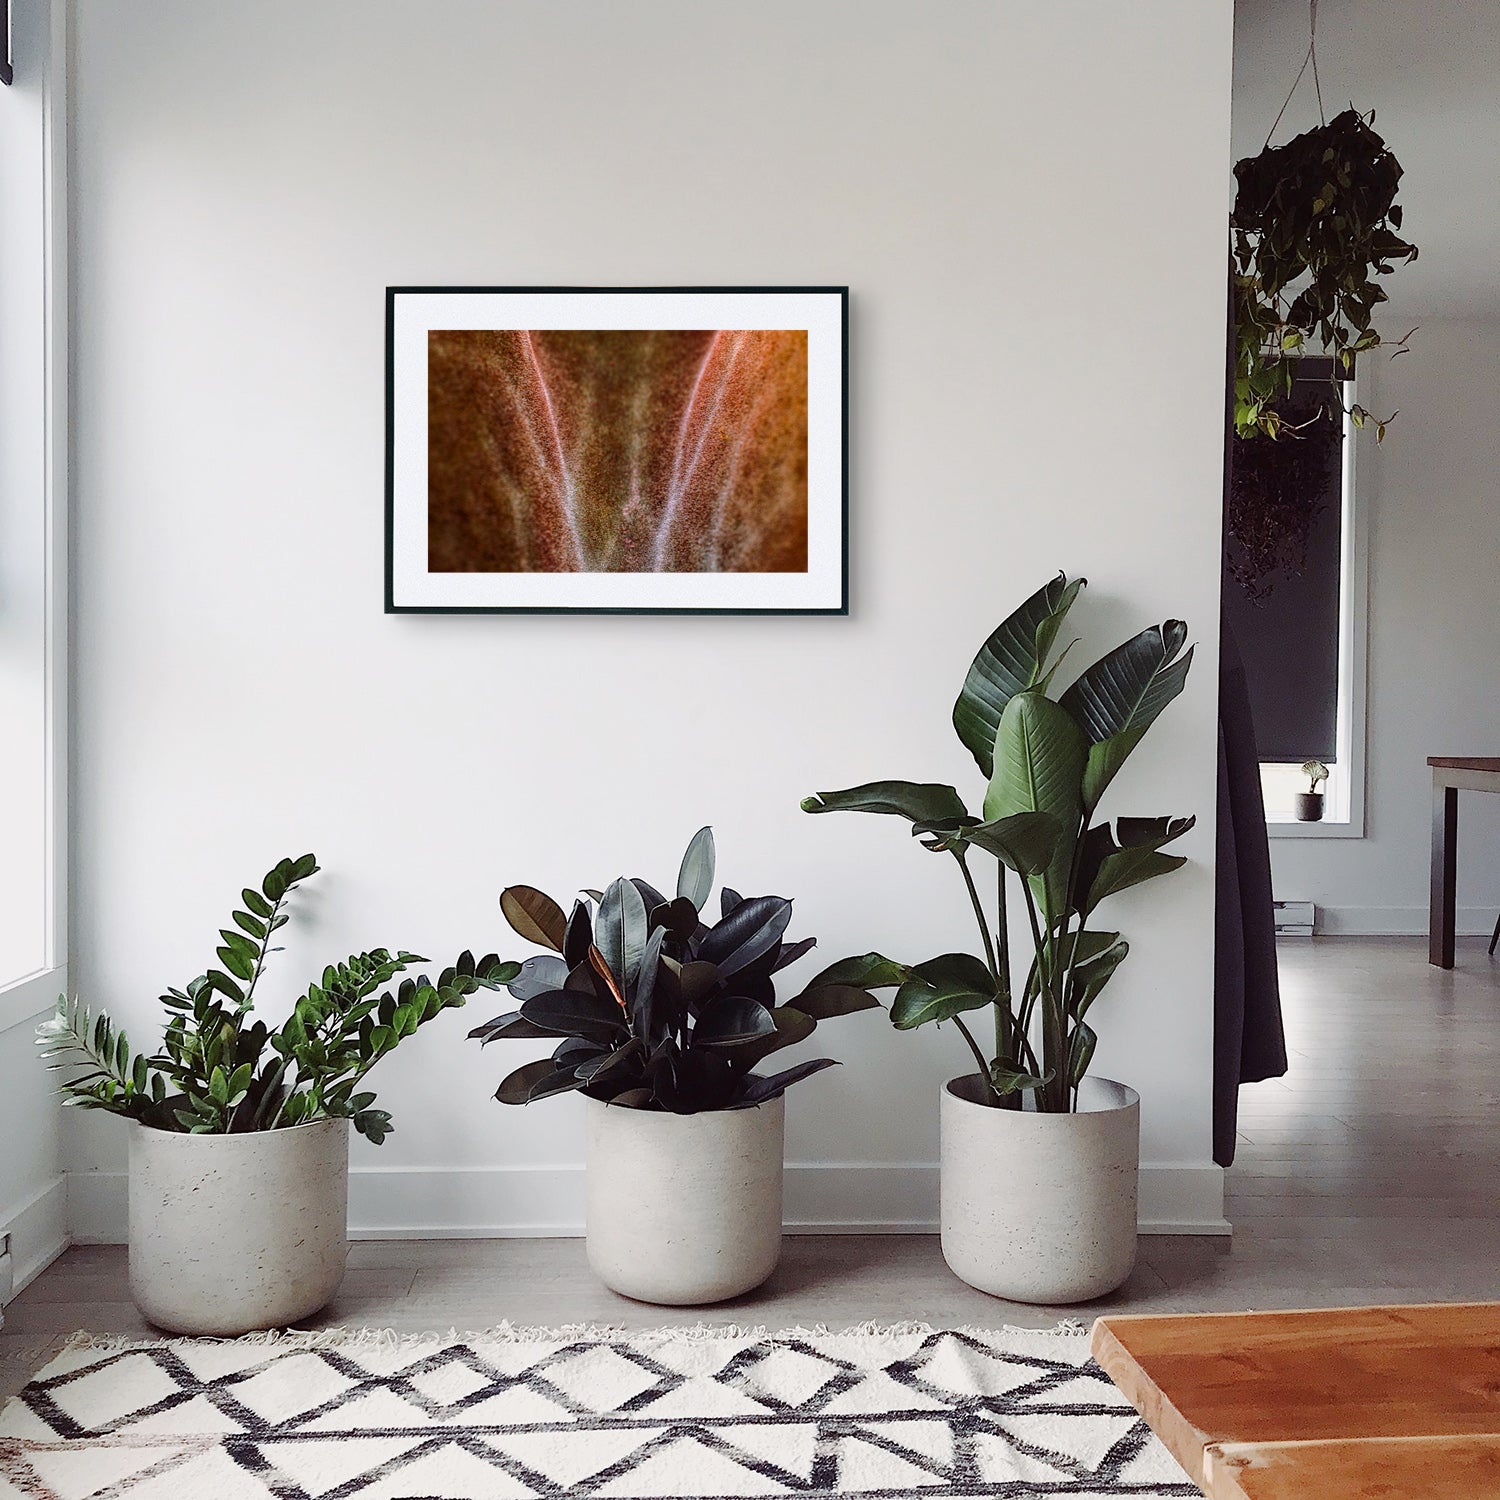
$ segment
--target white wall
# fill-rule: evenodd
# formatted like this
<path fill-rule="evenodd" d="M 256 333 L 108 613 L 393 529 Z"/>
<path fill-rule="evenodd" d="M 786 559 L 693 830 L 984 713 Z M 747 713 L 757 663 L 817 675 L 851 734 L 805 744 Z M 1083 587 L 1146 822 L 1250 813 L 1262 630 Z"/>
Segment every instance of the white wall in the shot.
<path fill-rule="evenodd" d="M 79 987 L 147 1034 L 158 988 L 199 971 L 234 893 L 280 855 L 314 848 L 324 863 L 275 974 L 286 993 L 311 960 L 377 942 L 444 957 L 469 944 L 510 950 L 495 900 L 519 879 L 561 894 L 623 871 L 669 882 L 685 838 L 711 820 L 731 884 L 797 896 L 796 932 L 819 934 L 821 961 L 876 945 L 915 959 L 971 940 L 955 872 L 911 846 L 902 824 L 802 816 L 800 796 L 881 775 L 953 780 L 979 794 L 947 715 L 973 650 L 1001 616 L 1059 566 L 1092 577 L 1084 649 L 1100 649 L 1166 614 L 1191 621 L 1202 664 L 1119 790 L 1120 810 L 1198 812 L 1188 871 L 1117 909 L 1136 949 L 1110 998 L 1098 1066 L 1143 1092 L 1148 1219 L 1203 1224 L 1220 1218 L 1219 1174 L 1210 1164 L 1211 933 L 1224 225 L 1231 25 L 1228 0 L 810 4 L 354 3 L 77 0 L 75 214 L 78 668 L 76 925 Z M 383 289 L 387 283 L 851 284 L 852 300 L 852 598 L 849 620 L 386 617 L 381 614 Z M 362 1229 L 532 1230 L 580 1223 L 578 1100 L 511 1111 L 487 1097 L 526 1048 L 479 1050 L 461 1037 L 484 1010 L 443 1019 L 377 1074 L 399 1130 L 380 1152 L 360 1147 L 353 1216 Z M 900 1035 L 869 1014 L 827 1026 L 815 1040 L 849 1065 L 796 1089 L 789 1108 L 790 1216 L 801 1223 L 929 1224 L 935 1216 L 936 1090 L 966 1059 L 954 1035 Z M 73 1212 L 83 1234 L 121 1232 L 123 1134 L 97 1119 L 73 1141 Z"/>
<path fill-rule="evenodd" d="M 1369 515 L 1370 567 L 1366 839 L 1272 840 L 1274 883 L 1278 897 L 1318 902 L 1327 931 L 1418 932 L 1426 930 L 1431 801 L 1428 755 L 1495 754 L 1500 747 L 1500 651 L 1497 646 L 1500 551 L 1500 431 L 1493 419 L 1500 384 L 1500 320 L 1423 321 L 1409 354 L 1374 364 L 1373 411 L 1401 413 L 1382 445 L 1361 452 L 1361 498 Z M 1489 935 L 1500 907 L 1500 798 L 1481 793 L 1460 793 L 1459 930 Z"/>

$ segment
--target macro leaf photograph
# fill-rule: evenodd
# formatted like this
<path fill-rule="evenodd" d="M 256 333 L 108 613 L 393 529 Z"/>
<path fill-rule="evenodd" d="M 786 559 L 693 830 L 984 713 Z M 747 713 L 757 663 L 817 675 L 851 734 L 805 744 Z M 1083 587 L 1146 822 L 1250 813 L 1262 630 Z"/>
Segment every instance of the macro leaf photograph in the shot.
<path fill-rule="evenodd" d="M 664 612 L 842 612 L 844 601 L 844 296 L 836 289 L 686 293 L 622 289 L 594 292 L 534 289 L 410 289 L 421 311 L 391 325 L 389 380 L 388 608 L 563 609 Z M 715 311 L 732 327 L 670 326 Z M 508 311 L 513 322 L 551 322 L 541 327 L 498 326 Z M 412 581 L 392 599 L 393 574 Z"/>

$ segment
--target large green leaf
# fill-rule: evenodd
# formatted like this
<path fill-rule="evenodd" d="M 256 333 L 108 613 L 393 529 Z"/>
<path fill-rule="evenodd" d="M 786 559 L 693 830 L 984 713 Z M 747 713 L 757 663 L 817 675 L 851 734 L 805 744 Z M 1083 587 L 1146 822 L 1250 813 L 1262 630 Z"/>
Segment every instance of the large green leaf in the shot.
<path fill-rule="evenodd" d="M 1045 664 L 1063 621 L 1086 580 L 1071 580 L 1061 573 L 1025 602 L 993 632 L 974 659 L 953 710 L 954 728 L 986 777 L 992 775 L 995 738 L 1006 705 L 1018 693 L 1033 689 L 1045 678 Z"/>
<path fill-rule="evenodd" d="M 1071 714 L 1039 691 L 1018 692 L 1005 707 L 995 741 L 994 769 L 983 805 L 986 821 L 995 822 L 1029 812 L 1049 813 L 1060 827 L 1051 860 L 1042 874 L 1034 878 L 1045 905 L 1049 928 L 1065 911 L 1067 886 L 1082 810 L 1082 782 L 1088 753 L 1082 731 Z"/>
<path fill-rule="evenodd" d="M 838 791 L 822 792 L 803 799 L 801 803 L 802 810 L 812 813 L 846 810 L 901 816 L 915 822 L 937 822 L 962 819 L 968 815 L 959 794 L 952 786 L 894 780 L 866 784 Z"/>
<path fill-rule="evenodd" d="M 825 986 L 848 986 L 860 989 L 875 989 L 900 985 L 913 973 L 911 967 L 874 952 L 841 960 L 823 970 L 808 983 L 805 989 L 809 992 Z"/>
<path fill-rule="evenodd" d="M 899 988 L 892 1003 L 891 1018 L 897 1029 L 908 1030 L 930 1022 L 947 1020 L 957 1015 L 992 1003 L 995 997 L 994 980 L 986 965 L 976 957 L 961 952 L 943 955 L 915 966 L 910 977 Z"/>
<path fill-rule="evenodd" d="M 623 992 L 633 983 L 640 967 L 650 932 L 645 902 L 635 884 L 629 880 L 621 878 L 614 881 L 603 894 L 594 922 L 595 944 Z"/>
<path fill-rule="evenodd" d="M 787 1003 L 813 1020 L 824 1020 L 880 1006 L 879 1000 L 865 989 L 850 985 L 826 984 L 808 989 Z"/>
<path fill-rule="evenodd" d="M 1169 620 L 1144 631 L 1107 654 L 1087 670 L 1064 693 L 1059 701 L 1080 722 L 1090 745 L 1084 784 L 1084 806 L 1091 812 L 1133 749 L 1162 710 L 1182 691 L 1193 654 L 1192 648 L 1182 652 L 1188 629 L 1183 621 Z"/>
<path fill-rule="evenodd" d="M 684 853 L 678 876 L 677 896 L 689 900 L 695 909 L 701 911 L 712 889 L 715 871 L 715 846 L 711 827 L 705 826 L 696 833 Z"/>
<path fill-rule="evenodd" d="M 1064 836 L 1064 827 L 1054 815 L 1045 811 L 1015 813 L 965 830 L 962 835 L 964 840 L 994 855 L 1008 867 L 1023 876 L 1039 875 L 1048 868 L 1056 854 L 1059 840 Z"/>
<path fill-rule="evenodd" d="M 1078 905 L 1085 916 L 1108 897 L 1132 886 L 1176 870 L 1186 863 L 1185 857 L 1159 853 L 1161 847 L 1188 832 L 1197 821 L 1192 817 L 1174 819 L 1164 818 L 1120 818 L 1112 829 L 1108 823 L 1093 826 L 1084 838 L 1079 860 Z"/>

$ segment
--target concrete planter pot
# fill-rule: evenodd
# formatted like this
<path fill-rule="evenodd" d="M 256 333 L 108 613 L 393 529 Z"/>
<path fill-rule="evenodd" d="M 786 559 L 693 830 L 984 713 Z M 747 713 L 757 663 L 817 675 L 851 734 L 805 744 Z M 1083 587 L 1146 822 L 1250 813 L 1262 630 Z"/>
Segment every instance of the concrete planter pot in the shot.
<path fill-rule="evenodd" d="M 288 1129 L 231 1135 L 190 1135 L 130 1125 L 129 1274 L 132 1295 L 141 1312 L 156 1326 L 178 1334 L 230 1336 L 293 1324 L 326 1306 L 340 1286 L 346 1259 L 349 1121 L 331 1118 Z"/>
<path fill-rule="evenodd" d="M 1316 822 L 1322 820 L 1324 812 L 1324 794 L 1319 792 L 1294 793 L 1294 808 L 1296 820 L 1304 822 Z"/>
<path fill-rule="evenodd" d="M 984 1081 L 976 1074 L 949 1081 L 941 1097 L 941 1246 L 947 1265 L 978 1290 L 1014 1301 L 1054 1305 L 1085 1301 L 1113 1291 L 1129 1277 L 1136 1258 L 1139 1160 L 1139 1096 L 1126 1086 L 1099 1078 L 1084 1078 L 1075 1114 L 1052 1114 L 998 1109 L 982 1104 Z"/>
<path fill-rule="evenodd" d="M 592 1098 L 588 1100 L 587 1253 L 591 1268 L 610 1289 L 636 1300 L 667 1306 L 717 1303 L 752 1290 L 770 1275 L 779 1258 L 782 1230 L 784 1099 L 778 1098 L 757 1107 L 684 1115 L 609 1106 Z"/>

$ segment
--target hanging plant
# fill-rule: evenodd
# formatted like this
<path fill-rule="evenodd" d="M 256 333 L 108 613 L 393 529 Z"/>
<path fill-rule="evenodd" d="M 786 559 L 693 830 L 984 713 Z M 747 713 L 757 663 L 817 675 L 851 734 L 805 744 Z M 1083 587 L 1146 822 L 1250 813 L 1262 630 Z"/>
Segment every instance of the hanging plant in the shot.
<path fill-rule="evenodd" d="M 1274 438 L 1289 427 L 1279 405 L 1290 394 L 1294 355 L 1310 343 L 1333 356 L 1344 374 L 1352 372 L 1357 355 L 1382 345 L 1371 314 L 1387 295 L 1376 279 L 1418 256 L 1416 247 L 1398 236 L 1403 214 L 1395 199 L 1403 169 L 1367 117 L 1351 108 L 1279 147 L 1270 147 L 1236 165 L 1237 194 L 1232 214 L 1235 348 L 1235 429 L 1241 438 L 1261 434 Z M 1390 418 L 1376 419 L 1357 403 L 1348 409 L 1357 426 L 1374 420 L 1378 440 Z"/>

